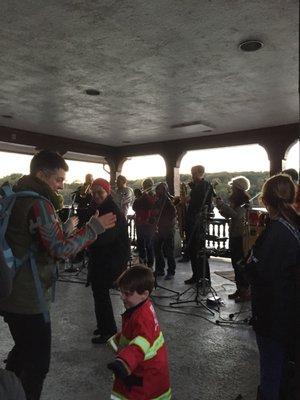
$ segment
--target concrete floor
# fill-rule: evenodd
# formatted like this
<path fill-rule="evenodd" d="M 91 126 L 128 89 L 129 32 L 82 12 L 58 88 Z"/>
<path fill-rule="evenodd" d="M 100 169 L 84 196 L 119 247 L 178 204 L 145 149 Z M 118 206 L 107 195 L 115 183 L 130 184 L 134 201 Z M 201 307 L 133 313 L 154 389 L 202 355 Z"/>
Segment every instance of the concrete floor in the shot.
<path fill-rule="evenodd" d="M 258 364 L 258 354 L 252 329 L 247 324 L 218 326 L 214 323 L 219 317 L 218 312 L 213 316 L 201 307 L 182 306 L 175 309 L 155 307 L 168 346 L 173 400 L 234 400 L 240 392 L 245 400 L 254 400 L 259 373 Z M 105 345 L 95 346 L 90 343 L 91 334 L 95 327 L 91 290 L 79 284 L 59 282 L 57 286 L 57 298 L 52 310 L 52 320 L 53 340 L 51 369 L 45 382 L 42 400 L 109 400 L 112 381 L 111 373 L 105 365 L 114 358 L 112 351 Z M 225 303 L 221 308 L 221 316 L 227 320 L 229 314 L 240 310 L 241 306 L 227 300 L 227 294 L 234 289 L 234 284 L 213 273 L 213 271 L 230 269 L 230 264 L 227 260 L 211 259 L 210 263 L 212 275 L 213 287 Z M 175 281 L 167 282 L 160 278 L 159 283 L 179 291 L 184 291 L 188 287 L 182 283 L 190 274 L 190 268 L 188 264 L 178 264 Z M 0 360 L 4 359 L 7 352 L 13 344 L 6 326 L 0 319 Z M 112 295 L 118 325 L 120 325 L 120 315 L 123 311 L 123 306 L 118 294 Z M 239 319 L 243 319 L 249 316 L 250 303 L 243 306 Z M 155 302 L 167 306 L 171 299 L 154 297 Z M 168 294 L 164 289 L 157 289 L 154 294 L 164 296 Z M 197 316 L 180 314 L 181 311 L 197 314 Z"/>

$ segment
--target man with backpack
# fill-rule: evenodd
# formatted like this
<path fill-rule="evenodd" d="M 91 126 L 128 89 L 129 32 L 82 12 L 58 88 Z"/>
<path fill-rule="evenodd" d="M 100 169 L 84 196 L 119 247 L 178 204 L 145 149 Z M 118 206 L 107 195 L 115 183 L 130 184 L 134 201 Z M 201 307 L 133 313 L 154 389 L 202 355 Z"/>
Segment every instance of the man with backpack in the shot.
<path fill-rule="evenodd" d="M 56 193 L 62 189 L 68 167 L 65 161 L 58 153 L 42 150 L 33 157 L 30 164 L 30 174 L 21 178 L 13 189 L 19 194 L 23 193 L 25 197 L 17 197 L 13 206 L 6 230 L 5 223 L 1 225 L 4 232 L 0 232 L 0 238 L 4 237 L 16 260 L 21 260 L 20 265 L 15 274 L 10 294 L 0 301 L 0 313 L 8 325 L 15 344 L 7 359 L 6 369 L 14 372 L 21 380 L 27 400 L 39 400 L 44 380 L 49 369 L 51 341 L 51 328 L 48 305 L 55 280 L 55 260 L 68 258 L 96 240 L 98 235 L 115 225 L 115 216 L 111 213 L 100 216 L 97 212 L 85 226 L 78 230 L 68 237 L 64 236 L 56 211 Z M 1 258 L 8 263 L 5 259 L 6 251 L 0 247 Z M 4 206 L 5 192 L 0 202 Z M 25 191 L 35 192 L 30 196 Z M 0 209 L 0 218 L 4 216 Z"/>

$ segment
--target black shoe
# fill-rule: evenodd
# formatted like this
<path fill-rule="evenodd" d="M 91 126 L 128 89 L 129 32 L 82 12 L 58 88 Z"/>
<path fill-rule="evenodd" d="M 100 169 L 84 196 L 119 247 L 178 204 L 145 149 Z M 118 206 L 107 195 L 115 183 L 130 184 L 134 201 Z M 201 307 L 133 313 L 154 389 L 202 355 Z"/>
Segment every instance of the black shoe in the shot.
<path fill-rule="evenodd" d="M 184 281 L 185 284 L 194 284 L 198 282 L 199 281 L 195 278 L 193 277 L 189 279 Z"/>
<path fill-rule="evenodd" d="M 156 277 L 161 277 L 165 275 L 165 272 L 162 271 L 160 272 L 155 271 L 154 274 Z"/>
<path fill-rule="evenodd" d="M 176 261 L 179 263 L 183 263 L 191 261 L 187 258 L 182 257 L 182 258 Z"/>
<path fill-rule="evenodd" d="M 93 331 L 93 335 L 97 336 L 100 335 L 101 335 L 101 333 L 99 329 L 98 328 Z"/>
<path fill-rule="evenodd" d="M 94 344 L 105 344 L 108 340 L 108 339 L 114 335 L 114 333 L 107 335 L 101 335 L 91 339 L 91 342 Z"/>
<path fill-rule="evenodd" d="M 63 271 L 69 273 L 74 273 L 79 271 L 79 269 L 75 267 L 72 266 L 68 268 Z"/>

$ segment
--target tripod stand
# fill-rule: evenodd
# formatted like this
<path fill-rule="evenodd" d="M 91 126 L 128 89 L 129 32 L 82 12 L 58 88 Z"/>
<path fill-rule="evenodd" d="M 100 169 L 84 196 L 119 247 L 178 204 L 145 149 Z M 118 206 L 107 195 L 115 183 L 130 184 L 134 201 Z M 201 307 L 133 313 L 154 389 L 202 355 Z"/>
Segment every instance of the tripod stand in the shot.
<path fill-rule="evenodd" d="M 173 290 L 158 284 L 157 282 L 157 278 L 155 275 L 154 289 L 161 289 L 171 293 L 175 294 L 177 299 L 179 298 L 180 294 L 180 292 Z"/>
<path fill-rule="evenodd" d="M 206 309 L 210 314 L 214 315 L 214 312 L 207 306 L 206 301 L 199 296 L 205 296 L 209 293 L 211 293 L 213 297 L 215 305 L 219 303 L 216 297 L 216 293 L 211 286 L 210 279 L 206 278 L 207 270 L 209 270 L 209 266 L 207 268 L 208 260 L 207 262 L 208 253 L 205 244 L 205 240 L 208 235 L 207 212 L 207 206 L 203 206 L 202 210 L 199 214 L 192 233 L 190 241 L 194 239 L 196 243 L 200 244 L 200 248 L 197 252 L 197 257 L 198 261 L 201 257 L 202 263 L 202 278 L 197 281 L 194 287 L 191 287 L 180 293 L 176 302 L 170 303 L 170 306 L 183 304 L 196 303 L 196 305 L 199 305 Z M 195 297 L 191 300 L 178 300 L 179 298 L 183 296 L 191 290 L 195 290 Z M 198 236 L 197 240 L 195 240 L 197 234 Z"/>
<path fill-rule="evenodd" d="M 198 306 L 201 306 L 207 310 L 212 316 L 215 313 L 205 304 L 206 300 L 202 299 L 201 296 L 206 296 L 211 293 L 217 305 L 217 300 L 215 291 L 211 286 L 209 279 L 205 278 L 206 266 L 206 251 L 202 255 L 202 261 L 203 267 L 202 265 L 203 278 L 198 281 L 193 287 L 190 287 L 178 295 L 177 301 L 170 303 L 170 306 L 194 303 Z M 193 289 L 195 292 L 194 298 L 191 300 L 178 300 L 183 296 Z"/>

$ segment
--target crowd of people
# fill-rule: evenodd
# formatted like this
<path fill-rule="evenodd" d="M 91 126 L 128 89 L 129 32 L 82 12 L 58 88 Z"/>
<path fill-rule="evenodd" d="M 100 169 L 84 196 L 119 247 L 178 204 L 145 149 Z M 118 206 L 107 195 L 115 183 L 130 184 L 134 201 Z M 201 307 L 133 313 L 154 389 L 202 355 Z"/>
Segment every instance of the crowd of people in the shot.
<path fill-rule="evenodd" d="M 192 182 L 187 186 L 182 183 L 180 196 L 174 199 L 164 181 L 155 186 L 151 178 L 144 179 L 141 189 L 131 190 L 124 175 L 118 176 L 115 191 L 107 180 L 87 174 L 85 183 L 74 193 L 78 216 L 70 216 L 62 225 L 57 212 L 63 206 L 58 192 L 62 189 L 68 167 L 64 159 L 58 153 L 42 150 L 33 157 L 30 166 L 30 174 L 21 178 L 13 189 L 17 192 L 30 190 L 40 194 L 38 198 L 27 196 L 16 200 L 7 229 L 6 238 L 16 258 L 23 260 L 13 280 L 12 289 L 8 295 L 0 297 L 0 313 L 8 325 L 15 347 L 9 352 L 6 362 L 7 374 L 0 369 L 0 391 L 18 390 L 21 397 L 9 397 L 31 400 L 40 400 L 44 380 L 49 370 L 51 342 L 51 321 L 48 309 L 46 317 L 37 293 L 36 283 L 27 254 L 30 250 L 34 254 L 44 299 L 49 304 L 54 280 L 56 260 L 68 258 L 87 248 L 88 257 L 88 281 L 93 293 L 96 322 L 92 343 L 98 345 L 109 342 L 117 353 L 116 359 L 107 365 L 115 377 L 111 399 L 172 399 L 166 347 L 150 297 L 157 278 L 174 279 L 176 268 L 174 249 L 175 229 L 178 225 L 183 243 L 183 260 L 190 260 L 192 276 L 184 282 L 188 285 L 203 283 L 211 285 L 209 257 L 205 249 L 208 221 L 215 205 L 229 222 L 229 247 L 232 265 L 235 273 L 236 291 L 227 297 L 238 302 L 252 301 L 252 322 L 256 335 L 260 359 L 261 378 L 257 398 L 263 400 L 280 400 L 287 389 L 286 373 L 288 364 L 299 365 L 299 325 L 300 229 L 298 176 L 296 171 L 287 170 L 268 179 L 263 185 L 261 198 L 268 215 L 264 228 L 252 248 L 245 252 L 245 225 L 250 204 L 249 181 L 245 176 L 236 176 L 229 183 L 230 195 L 227 200 L 218 198 L 212 185 L 205 178 L 205 168 L 199 164 L 191 169 Z M 135 213 L 136 237 L 139 265 L 129 267 L 131 249 L 126 218 L 131 205 Z M 109 292 L 112 287 L 119 288 L 126 311 L 122 316 L 122 329 L 118 332 Z M 0 279 L 4 277 L 5 262 L 0 262 Z"/>

